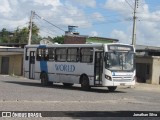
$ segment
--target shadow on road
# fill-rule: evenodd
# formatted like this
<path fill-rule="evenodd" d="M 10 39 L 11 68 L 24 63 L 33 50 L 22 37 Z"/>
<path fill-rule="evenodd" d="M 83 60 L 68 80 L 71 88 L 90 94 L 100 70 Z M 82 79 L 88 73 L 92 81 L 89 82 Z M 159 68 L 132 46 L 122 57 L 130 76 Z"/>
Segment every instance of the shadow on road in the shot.
<path fill-rule="evenodd" d="M 39 83 L 28 82 L 16 81 L 4 81 L 2 82 L 8 83 L 21 85 L 28 86 L 40 87 L 45 88 L 49 88 L 60 89 L 75 90 L 80 91 L 84 91 L 80 88 L 82 87 L 76 86 L 68 87 L 64 86 L 61 84 L 54 84 L 50 86 L 44 86 L 46 87 L 43 86 Z M 111 92 L 106 88 L 108 87 L 104 87 L 107 89 L 102 89 L 102 87 L 100 88 L 101 87 L 95 88 L 97 87 L 92 87 L 89 91 L 85 91 L 85 92 L 89 92 L 102 93 L 127 93 L 123 91 L 119 91 L 117 90 L 113 92 Z"/>

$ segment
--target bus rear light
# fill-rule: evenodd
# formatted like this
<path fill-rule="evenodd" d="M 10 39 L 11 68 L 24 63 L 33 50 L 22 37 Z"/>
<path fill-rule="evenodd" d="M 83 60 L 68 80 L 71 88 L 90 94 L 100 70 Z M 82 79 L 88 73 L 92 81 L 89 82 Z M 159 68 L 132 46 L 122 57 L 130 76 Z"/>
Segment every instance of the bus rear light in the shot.
<path fill-rule="evenodd" d="M 105 74 L 105 78 L 111 81 L 112 79 L 110 76 L 106 75 Z"/>

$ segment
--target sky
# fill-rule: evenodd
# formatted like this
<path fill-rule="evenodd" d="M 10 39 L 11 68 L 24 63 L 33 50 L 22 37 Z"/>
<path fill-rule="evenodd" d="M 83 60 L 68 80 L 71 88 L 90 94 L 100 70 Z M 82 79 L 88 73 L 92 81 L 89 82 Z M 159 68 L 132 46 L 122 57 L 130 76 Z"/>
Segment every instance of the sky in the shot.
<path fill-rule="evenodd" d="M 73 25 L 78 26 L 77 31 L 82 35 L 102 37 L 117 39 L 122 43 L 132 44 L 133 19 L 133 15 L 134 7 L 135 0 L 0 0 L 0 29 L 6 28 L 7 30 L 12 31 L 16 30 L 17 27 L 22 28 L 29 25 L 29 21 L 32 10 L 33 11 L 38 14 L 34 16 L 33 21 L 40 29 L 40 35 L 44 37 L 48 37 L 49 36 L 53 37 L 62 35 L 66 34 L 63 32 L 68 30 L 68 25 Z M 136 44 L 141 45 L 156 46 L 160 46 L 160 0 L 138 0 L 137 12 L 136 13 L 137 18 L 136 33 Z M 52 25 L 47 23 L 44 19 L 52 23 Z M 37 15 L 40 16 L 42 18 L 37 17 Z M 62 29 L 54 27 L 57 26 Z"/>

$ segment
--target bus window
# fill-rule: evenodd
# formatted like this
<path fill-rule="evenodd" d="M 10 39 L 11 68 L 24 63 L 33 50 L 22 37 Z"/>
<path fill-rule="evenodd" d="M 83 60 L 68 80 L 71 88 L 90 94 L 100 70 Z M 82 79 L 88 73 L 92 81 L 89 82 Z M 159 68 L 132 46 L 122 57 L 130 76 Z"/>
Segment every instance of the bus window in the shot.
<path fill-rule="evenodd" d="M 44 50 L 43 54 L 44 52 L 44 60 L 47 61 L 49 60 L 49 53 L 47 48 L 42 50 Z"/>
<path fill-rule="evenodd" d="M 67 51 L 66 48 L 57 48 L 56 51 L 56 61 L 65 62 L 66 60 L 67 55 Z"/>
<path fill-rule="evenodd" d="M 68 62 L 78 62 L 78 56 L 79 58 L 78 53 L 78 48 L 68 48 L 67 59 Z"/>
<path fill-rule="evenodd" d="M 49 61 L 54 61 L 55 59 L 55 52 L 54 48 L 48 48 L 48 53 Z"/>
<path fill-rule="evenodd" d="M 42 56 L 41 49 L 38 48 L 37 51 L 36 60 L 39 61 L 41 60 Z"/>
<path fill-rule="evenodd" d="M 37 51 L 37 55 L 35 56 L 37 56 L 36 60 L 39 61 L 43 60 L 48 61 L 49 59 L 49 54 L 48 56 L 49 52 L 48 54 L 48 49 L 44 48 L 38 48 Z"/>
<path fill-rule="evenodd" d="M 80 54 L 81 56 L 80 61 L 83 62 L 89 63 L 93 62 L 93 48 L 82 48 Z"/>

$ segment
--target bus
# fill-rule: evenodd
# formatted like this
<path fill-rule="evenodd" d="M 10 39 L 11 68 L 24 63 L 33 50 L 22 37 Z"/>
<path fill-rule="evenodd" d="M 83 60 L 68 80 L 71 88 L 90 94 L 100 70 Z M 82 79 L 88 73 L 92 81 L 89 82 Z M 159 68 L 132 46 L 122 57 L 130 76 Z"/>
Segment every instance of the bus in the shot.
<path fill-rule="evenodd" d="M 92 87 L 107 87 L 109 91 L 115 91 L 118 86 L 130 86 L 135 85 L 135 66 L 134 62 L 135 50 L 133 46 L 131 45 L 119 43 L 114 43 L 104 44 L 99 43 L 95 44 L 65 44 L 41 45 L 43 44 L 37 45 L 26 45 L 24 49 L 24 75 L 26 78 L 40 80 L 42 85 L 45 86 L 49 85 L 53 85 L 53 83 L 63 83 L 64 86 L 71 86 L 75 84 L 80 84 L 83 91 L 84 90 L 88 90 Z"/>

